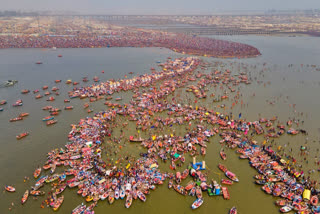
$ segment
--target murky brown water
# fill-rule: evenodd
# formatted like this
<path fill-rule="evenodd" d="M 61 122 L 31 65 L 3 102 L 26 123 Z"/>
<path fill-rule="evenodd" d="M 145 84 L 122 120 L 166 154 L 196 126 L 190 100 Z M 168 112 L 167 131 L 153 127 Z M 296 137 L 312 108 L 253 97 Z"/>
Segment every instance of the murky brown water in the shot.
<path fill-rule="evenodd" d="M 12 194 L 5 192 L 1 193 L 0 208 L 0 213 L 9 213 L 8 209 L 11 203 L 16 203 L 11 213 L 53 213 L 51 209 L 41 209 L 40 204 L 43 199 L 40 196 L 37 202 L 30 197 L 25 205 L 20 205 L 20 200 L 24 190 L 34 184 L 32 176 L 34 169 L 45 162 L 47 152 L 54 148 L 61 147 L 66 143 L 71 123 L 77 123 L 79 119 L 88 115 L 82 107 L 85 101 L 77 99 L 71 100 L 71 105 L 75 107 L 73 111 L 63 111 L 61 115 L 57 116 L 58 123 L 51 127 L 47 127 L 40 119 L 49 114 L 41 109 L 44 105 L 51 105 L 61 108 L 66 105 L 62 102 L 67 96 L 67 92 L 73 87 L 62 83 L 58 84 L 61 95 L 56 97 L 56 101 L 52 103 L 45 101 L 46 97 L 35 101 L 33 94 L 21 95 L 20 90 L 26 88 L 32 90 L 40 88 L 44 85 L 54 86 L 55 79 L 80 81 L 83 76 L 88 76 L 91 81 L 94 76 L 100 77 L 101 81 L 112 78 L 120 78 L 132 71 L 136 74 L 148 72 L 150 67 L 156 67 L 156 61 L 164 61 L 168 56 L 175 57 L 182 56 L 163 49 L 154 49 L 114 48 L 110 49 L 67 49 L 55 51 L 49 50 L 0 50 L 0 80 L 15 79 L 20 80 L 16 86 L 8 88 L 0 88 L 0 99 L 6 99 L 8 103 L 0 114 L 1 145 L 0 156 L 0 166 L 1 170 L 0 185 L 11 184 L 16 187 L 17 192 Z M 238 60 L 224 60 L 227 65 L 216 69 L 230 69 L 238 73 L 240 63 L 249 63 L 248 70 L 252 77 L 264 81 L 260 83 L 255 82 L 250 85 L 241 85 L 242 98 L 246 107 L 236 106 L 232 111 L 236 117 L 241 111 L 244 118 L 251 120 L 257 120 L 260 116 L 270 118 L 276 114 L 282 122 L 294 117 L 300 120 L 300 127 L 309 130 L 308 142 L 307 146 L 311 148 L 309 163 L 303 162 L 306 169 L 315 168 L 313 162 L 315 156 L 320 157 L 316 149 L 320 148 L 318 124 L 320 117 L 318 110 L 320 106 L 320 73 L 313 68 L 301 64 L 316 64 L 315 55 L 320 56 L 314 48 L 315 37 L 307 43 L 305 39 L 297 38 L 294 43 L 307 49 L 298 53 L 288 51 L 286 57 L 279 53 L 290 47 L 285 38 L 261 37 L 247 37 L 247 43 L 258 46 L 264 55 L 256 59 Z M 149 195 L 146 203 L 135 201 L 130 209 L 124 209 L 124 201 L 116 201 L 112 206 L 105 201 L 100 201 L 95 209 L 96 213 L 116 212 L 131 213 L 227 213 L 231 206 L 237 206 L 240 214 L 250 214 L 259 213 L 264 214 L 277 213 L 278 208 L 273 204 L 274 198 L 261 191 L 259 186 L 253 184 L 253 175 L 258 174 L 249 165 L 247 160 L 239 160 L 232 150 L 227 150 L 228 158 L 225 163 L 239 177 L 240 182 L 229 188 L 231 200 L 227 201 L 220 197 L 209 197 L 205 195 L 205 203 L 196 211 L 191 211 L 190 206 L 194 198 L 181 196 L 174 191 L 168 189 L 166 184 L 159 187 Z M 208 167 L 209 177 L 218 180 L 223 177 L 217 167 L 220 161 L 219 152 L 220 148 L 219 137 L 213 137 L 208 145 L 207 154 L 204 158 Z M 275 140 L 275 148 L 279 145 L 286 146 L 286 152 L 293 148 L 293 153 L 301 160 L 298 156 L 300 145 L 305 144 L 306 136 L 300 135 L 293 137 L 287 135 Z M 72 209 L 85 200 L 76 194 L 76 190 L 69 190 L 64 191 L 65 201 L 57 213 L 70 213 Z M 230 113 L 230 109 L 224 110 L 218 107 L 219 103 L 213 103 L 211 97 L 200 101 L 198 105 L 203 105 L 221 112 Z M 145 150 L 136 145 L 128 143 L 124 144 L 122 153 L 129 152 L 138 153 Z M 9 119 L 16 116 L 21 112 L 29 112 L 30 116 L 23 121 L 8 123 Z M 30 131 L 31 135 L 20 141 L 15 140 L 15 136 L 25 130 Z M 14 108 L 9 105 L 19 98 L 23 99 L 24 103 L 23 107 Z M 104 109 L 103 101 L 91 104 L 91 108 L 95 111 Z M 125 131 L 127 136 L 135 132 L 133 124 L 129 124 Z M 183 127 L 174 126 L 176 133 L 183 134 L 185 131 Z M 210 88 L 208 93 L 223 94 L 218 89 Z M 193 95 L 181 90 L 182 93 L 194 100 Z M 124 102 L 130 95 L 121 93 Z M 43 65 L 35 65 L 34 62 L 39 60 L 43 61 Z M 246 38 L 240 38 L 231 37 L 230 40 L 246 40 Z M 23 182 L 24 176 L 29 176 L 31 181 Z M 229 107 L 233 100 L 226 100 L 225 104 Z M 280 51 L 270 48 L 274 39 L 274 48 L 278 47 Z M 266 100 L 275 101 L 274 105 L 267 104 Z M 296 104 L 296 109 L 291 108 L 288 104 Z M 297 116 L 297 112 L 304 112 L 303 116 Z M 319 173 L 315 172 L 312 176 L 319 177 Z M 209 61 L 218 61 L 214 59 L 203 58 Z M 288 63 L 294 63 L 293 67 L 288 67 Z M 58 58 L 57 54 L 62 54 L 63 58 Z M 165 130 L 169 134 L 174 130 Z M 280 43 L 283 38 L 283 47 Z M 103 75 L 100 70 L 106 71 Z M 267 49 L 264 44 L 269 44 Z M 264 73 L 258 73 L 264 69 Z M 295 60 L 290 61 L 291 57 Z M 267 65 L 263 66 L 264 61 Z"/>

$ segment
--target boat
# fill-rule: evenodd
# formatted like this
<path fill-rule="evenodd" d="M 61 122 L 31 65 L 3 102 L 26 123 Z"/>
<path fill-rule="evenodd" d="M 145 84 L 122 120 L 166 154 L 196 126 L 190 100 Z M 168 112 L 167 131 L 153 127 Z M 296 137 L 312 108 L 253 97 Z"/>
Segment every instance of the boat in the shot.
<path fill-rule="evenodd" d="M 72 110 L 73 108 L 73 106 L 67 106 L 63 109 L 68 110 Z"/>
<path fill-rule="evenodd" d="M 64 200 L 64 196 L 63 195 L 57 199 L 54 203 L 53 206 L 52 205 L 54 211 L 57 211 L 63 202 Z"/>
<path fill-rule="evenodd" d="M 123 187 L 122 187 L 120 191 L 120 197 L 122 200 L 125 196 L 125 191 Z"/>
<path fill-rule="evenodd" d="M 168 188 L 171 189 L 173 185 L 173 180 L 171 178 L 168 183 Z"/>
<path fill-rule="evenodd" d="M 204 199 L 202 198 L 197 198 L 193 203 L 191 206 L 192 209 L 196 209 L 200 207 L 203 203 Z"/>
<path fill-rule="evenodd" d="M 21 94 L 26 94 L 30 92 L 30 90 L 26 89 L 22 90 L 21 89 Z"/>
<path fill-rule="evenodd" d="M 5 110 L 1 107 L 0 110 L 1 111 Z"/>
<path fill-rule="evenodd" d="M 292 206 L 286 205 L 288 206 L 284 206 L 280 208 L 280 212 L 285 213 L 289 212 L 294 208 Z"/>
<path fill-rule="evenodd" d="M 40 94 L 38 94 L 38 96 L 37 94 L 35 98 L 38 99 L 42 98 L 44 96 Z"/>
<path fill-rule="evenodd" d="M 223 149 L 223 147 L 220 151 L 220 155 L 223 160 L 226 160 L 226 154 Z"/>
<path fill-rule="evenodd" d="M 51 96 L 46 100 L 49 101 L 54 101 L 56 99 L 52 96 Z"/>
<path fill-rule="evenodd" d="M 45 195 L 45 192 L 43 191 L 35 190 L 31 190 L 29 194 L 33 196 L 38 196 Z"/>
<path fill-rule="evenodd" d="M 70 102 L 70 100 L 66 99 L 63 101 L 66 103 Z"/>
<path fill-rule="evenodd" d="M 46 122 L 46 124 L 47 126 L 52 125 L 58 122 L 56 121 L 58 120 L 50 120 Z"/>
<path fill-rule="evenodd" d="M 29 113 L 21 113 L 20 112 L 19 117 L 24 117 L 29 115 Z"/>
<path fill-rule="evenodd" d="M 183 186 L 179 185 L 173 185 L 173 188 L 179 193 L 183 195 L 187 194 L 186 193 Z"/>
<path fill-rule="evenodd" d="M 227 185 L 231 185 L 234 183 L 232 181 L 224 179 L 221 179 L 221 183 Z"/>
<path fill-rule="evenodd" d="M 41 172 L 42 168 L 40 167 L 36 169 L 33 174 L 34 178 L 38 178 Z"/>
<path fill-rule="evenodd" d="M 77 207 L 73 209 L 71 213 L 74 214 L 80 214 L 84 213 L 85 209 L 86 209 L 86 205 L 80 204 L 82 205 L 78 205 Z"/>
<path fill-rule="evenodd" d="M 18 82 L 17 80 L 8 80 L 4 82 L 4 86 L 7 87 L 12 86 Z"/>
<path fill-rule="evenodd" d="M 21 103 L 15 103 L 11 106 L 15 107 L 22 106 L 23 105 L 22 101 Z"/>
<path fill-rule="evenodd" d="M 237 210 L 236 207 L 232 207 L 229 212 L 229 214 L 237 214 Z"/>
<path fill-rule="evenodd" d="M 227 187 L 223 187 L 225 186 L 221 187 L 221 188 L 223 195 L 224 199 L 225 199 L 229 200 L 230 199 L 230 195 L 228 190 Z"/>
<path fill-rule="evenodd" d="M 129 208 L 132 204 L 133 199 L 131 194 L 129 193 L 127 196 L 125 204 L 126 209 L 127 208 Z"/>
<path fill-rule="evenodd" d="M 72 79 L 71 81 L 70 79 L 66 81 L 66 84 L 71 84 L 72 83 Z"/>
<path fill-rule="evenodd" d="M 142 192 L 138 190 L 137 193 L 138 198 L 142 201 L 145 202 L 146 201 L 146 197 Z"/>
<path fill-rule="evenodd" d="M 44 64 L 40 61 L 38 61 L 34 64 L 39 64 L 37 65 L 42 64 Z"/>
<path fill-rule="evenodd" d="M 63 56 L 60 54 L 57 56 L 61 58 Z"/>
<path fill-rule="evenodd" d="M 135 138 L 132 136 L 129 137 L 130 142 L 141 142 L 145 140 L 141 138 Z"/>
<path fill-rule="evenodd" d="M 49 110 L 53 108 L 52 106 L 46 106 L 41 109 L 43 110 Z"/>
<path fill-rule="evenodd" d="M 100 197 L 101 200 L 105 200 L 109 195 L 109 194 L 110 193 L 107 192 L 103 193 Z"/>
<path fill-rule="evenodd" d="M 198 199 L 202 198 L 202 191 L 200 187 L 198 186 L 196 186 L 196 196 Z"/>
<path fill-rule="evenodd" d="M 93 197 L 91 196 L 87 196 L 86 201 L 87 202 L 89 202 L 93 200 Z"/>
<path fill-rule="evenodd" d="M 13 122 L 23 120 L 23 117 L 15 117 L 17 118 L 13 118 L 8 121 Z"/>
<path fill-rule="evenodd" d="M 6 185 L 5 188 L 6 191 L 10 192 L 14 192 L 17 190 L 12 186 Z"/>
<path fill-rule="evenodd" d="M 115 200 L 114 196 L 114 192 L 112 190 L 109 194 L 108 199 L 109 204 L 112 204 L 114 201 Z"/>
<path fill-rule="evenodd" d="M 226 172 L 227 170 L 227 169 L 224 165 L 220 164 L 219 163 L 218 167 L 222 172 Z"/>
<path fill-rule="evenodd" d="M 4 105 L 8 102 L 5 100 L 1 100 L 0 103 L 0 105 Z"/>
<path fill-rule="evenodd" d="M 26 190 L 21 200 L 21 204 L 23 204 L 27 201 L 29 194 L 29 190 Z"/>
<path fill-rule="evenodd" d="M 55 83 L 60 83 L 62 81 L 60 80 L 55 80 Z"/>
<path fill-rule="evenodd" d="M 230 172 L 231 171 L 226 171 L 225 174 L 230 180 L 237 182 L 239 182 L 239 180 L 234 173 Z"/>
<path fill-rule="evenodd" d="M 29 135 L 29 132 L 26 132 L 22 133 L 16 136 L 16 139 L 20 140 L 21 139 Z"/>
<path fill-rule="evenodd" d="M 55 118 L 52 116 L 48 116 L 44 118 L 43 117 L 42 121 L 46 121 L 53 120 Z"/>
<path fill-rule="evenodd" d="M 92 109 L 88 109 L 87 112 L 88 113 L 90 113 L 94 111 Z"/>
<path fill-rule="evenodd" d="M 115 191 L 115 195 L 114 197 L 117 201 L 119 199 L 120 195 L 120 193 L 119 188 L 116 188 Z"/>

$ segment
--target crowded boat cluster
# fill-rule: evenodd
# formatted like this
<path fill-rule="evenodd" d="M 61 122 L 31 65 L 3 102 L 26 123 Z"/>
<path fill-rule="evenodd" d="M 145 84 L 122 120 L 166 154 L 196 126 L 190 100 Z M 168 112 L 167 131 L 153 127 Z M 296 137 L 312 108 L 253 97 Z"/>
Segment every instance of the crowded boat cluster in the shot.
<path fill-rule="evenodd" d="M 37 180 L 31 189 L 27 189 L 21 200 L 22 204 L 26 202 L 29 195 L 38 196 L 46 194 L 40 190 L 46 183 L 51 183 L 52 188 L 40 207 L 48 206 L 57 211 L 64 201 L 63 191 L 67 188 L 77 188 L 77 193 L 86 199 L 87 204 L 82 204 L 75 208 L 71 213 L 94 213 L 93 209 L 99 200 L 106 200 L 111 204 L 118 199 L 123 199 L 125 207 L 129 208 L 135 200 L 140 199 L 144 203 L 151 192 L 168 180 L 168 187 L 173 189 L 183 196 L 188 195 L 195 197 L 195 201 L 191 205 L 191 209 L 198 209 L 204 202 L 204 191 L 210 196 L 221 197 L 227 200 L 231 198 L 228 188 L 242 180 L 222 163 L 216 166 L 227 176 L 219 181 L 208 177 L 206 161 L 197 162 L 195 157 L 206 156 L 209 142 L 221 144 L 220 156 L 223 162 L 227 157 L 224 149 L 234 149 L 241 159 L 249 159 L 249 163 L 259 174 L 255 176 L 256 184 L 262 185 L 262 190 L 276 197 L 282 197 L 276 203 L 280 207 L 280 212 L 288 212 L 294 209 L 298 213 L 319 213 L 318 194 L 314 181 L 306 178 L 302 170 L 294 166 L 295 158 L 289 160 L 279 154 L 266 144 L 271 138 L 280 137 L 286 133 L 290 135 L 305 134 L 305 130 L 293 129 L 291 119 L 284 126 L 274 117 L 269 119 L 263 118 L 252 122 L 229 115 L 224 115 L 209 108 L 198 105 L 197 99 L 203 99 L 207 97 L 206 93 L 206 86 L 224 87 L 228 90 L 219 99 L 228 99 L 231 93 L 236 93 L 235 98 L 239 100 L 239 92 L 235 92 L 235 87 L 241 84 L 251 84 L 246 72 L 234 75 L 229 70 L 206 72 L 206 64 L 197 58 L 189 57 L 177 59 L 169 59 L 164 63 L 160 64 L 161 71 L 152 70 L 151 74 L 146 74 L 120 80 L 98 81 L 91 86 L 75 87 L 73 91 L 68 93 L 70 98 L 90 99 L 92 103 L 105 97 L 107 109 L 80 120 L 78 124 L 73 124 L 65 148 L 55 149 L 48 153 L 47 161 L 43 166 L 36 169 L 33 175 Z M 125 156 L 126 164 L 122 165 L 117 164 L 120 157 L 114 162 L 104 156 L 113 153 L 117 156 L 117 152 L 106 149 L 111 142 L 118 144 L 120 149 L 129 142 L 142 146 L 144 152 L 140 152 L 139 157 Z M 124 138 L 126 142 L 118 141 L 114 131 L 115 127 L 119 126 L 121 121 L 123 128 L 130 123 L 134 123 L 138 133 Z M 122 104 L 111 102 L 112 94 L 128 90 L 134 93 L 128 103 Z M 188 92 L 192 92 L 196 98 L 194 106 L 179 101 L 177 91 L 185 87 Z M 173 131 L 176 126 L 185 127 L 185 133 L 181 136 Z M 252 139 L 252 135 L 260 135 L 265 140 L 260 143 Z M 214 136 L 221 136 L 221 141 L 215 142 L 209 139 Z M 16 191 L 13 186 L 6 186 L 6 190 L 10 192 Z M 169 163 L 169 168 L 165 171 L 161 166 L 165 163 Z M 237 213 L 237 207 L 232 207 L 229 213 Z M 172 134 L 165 134 L 164 129 L 170 129 Z M 192 156 L 194 161 L 187 162 Z M 41 173 L 47 169 L 50 173 Z M 185 186 L 183 180 L 189 180 Z M 124 137 L 123 129 L 120 136 Z M 216 96 L 212 93 L 210 97 Z"/>
<path fill-rule="evenodd" d="M 162 47 L 170 49 L 176 52 L 197 55 L 203 55 L 215 57 L 230 58 L 238 57 L 240 58 L 255 57 L 260 55 L 258 49 L 249 45 L 228 41 L 199 37 L 194 37 L 181 34 L 168 33 L 159 31 L 129 28 L 125 28 L 116 26 L 112 26 L 107 23 L 101 24 L 101 21 L 91 20 L 91 29 L 87 29 L 80 26 L 84 23 L 65 18 L 59 21 L 62 27 L 58 29 L 54 20 L 49 19 L 43 21 L 47 24 L 38 29 L 34 26 L 36 21 L 32 19 L 22 26 L 19 26 L 20 32 L 7 35 L 0 36 L 0 48 L 89 48 L 116 47 Z M 54 33 L 49 31 L 55 29 Z"/>

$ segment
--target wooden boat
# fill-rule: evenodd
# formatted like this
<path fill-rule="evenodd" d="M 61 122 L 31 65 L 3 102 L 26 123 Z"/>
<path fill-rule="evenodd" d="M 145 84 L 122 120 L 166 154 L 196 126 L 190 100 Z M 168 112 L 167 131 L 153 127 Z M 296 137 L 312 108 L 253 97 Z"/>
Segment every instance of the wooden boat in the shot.
<path fill-rule="evenodd" d="M 220 155 L 223 160 L 226 160 L 226 154 L 223 149 L 223 147 L 220 151 Z"/>
<path fill-rule="evenodd" d="M 285 213 L 290 212 L 293 208 L 294 207 L 287 205 L 289 206 L 285 206 L 280 208 L 280 212 Z"/>
<path fill-rule="evenodd" d="M 63 195 L 57 199 L 53 205 L 54 206 L 52 206 L 54 211 L 57 211 L 63 202 L 64 200 L 64 196 Z"/>
<path fill-rule="evenodd" d="M 132 204 L 133 199 L 131 194 L 128 194 L 126 199 L 125 206 L 127 208 L 129 208 Z"/>
<path fill-rule="evenodd" d="M 53 108 L 52 106 L 46 106 L 41 109 L 43 110 L 49 110 Z"/>
<path fill-rule="evenodd" d="M 146 197 L 142 192 L 138 190 L 137 193 L 138 198 L 142 201 L 145 202 L 146 201 Z"/>
<path fill-rule="evenodd" d="M 21 94 L 26 94 L 30 92 L 30 90 L 25 89 L 21 91 Z"/>
<path fill-rule="evenodd" d="M 6 191 L 11 192 L 15 192 L 16 189 L 12 186 L 6 185 L 5 188 Z"/>
<path fill-rule="evenodd" d="M 230 195 L 228 191 L 227 187 L 221 187 L 224 199 L 230 200 L 228 199 L 230 199 Z"/>
<path fill-rule="evenodd" d="M 16 136 L 16 139 L 20 140 L 21 139 L 29 135 L 29 132 L 26 132 L 22 133 Z"/>
<path fill-rule="evenodd" d="M 40 167 L 36 169 L 33 174 L 34 178 L 38 178 L 41 172 L 42 168 Z"/>
<path fill-rule="evenodd" d="M 42 98 L 43 96 L 40 94 L 38 94 L 38 96 L 37 94 L 35 98 L 38 99 Z"/>
<path fill-rule="evenodd" d="M 114 192 L 112 190 L 109 194 L 108 199 L 109 204 L 112 204 L 114 201 L 115 200 L 114 196 Z"/>
<path fill-rule="evenodd" d="M 46 122 L 46 124 L 47 126 L 52 125 L 58 122 L 56 121 L 58 120 L 50 120 Z"/>
<path fill-rule="evenodd" d="M 192 209 L 196 209 L 202 205 L 204 200 L 203 198 L 197 198 L 193 203 L 191 206 Z"/>
<path fill-rule="evenodd" d="M 43 117 L 42 121 L 46 121 L 53 120 L 55 118 L 53 116 L 49 116 L 44 118 Z"/>
<path fill-rule="evenodd" d="M 52 112 L 51 111 L 50 115 L 53 116 L 59 115 L 60 112 L 56 111 Z"/>
<path fill-rule="evenodd" d="M 12 105 L 14 107 L 22 106 L 24 104 L 21 102 L 17 102 Z"/>
<path fill-rule="evenodd" d="M 202 198 L 202 191 L 200 187 L 198 186 L 196 186 L 196 196 L 198 199 Z"/>
<path fill-rule="evenodd" d="M 232 207 L 229 212 L 229 214 L 237 214 L 237 210 L 236 207 Z"/>
<path fill-rule="evenodd" d="M 168 188 L 171 189 L 173 185 L 173 180 L 171 178 L 168 183 Z"/>
<path fill-rule="evenodd" d="M 92 109 L 88 109 L 87 112 L 88 113 L 90 113 L 94 111 Z"/>
<path fill-rule="evenodd" d="M 120 189 L 120 197 L 122 200 L 125 196 L 125 191 L 123 187 Z"/>
<path fill-rule="evenodd" d="M 46 85 L 41 88 L 44 90 L 48 89 L 48 86 Z"/>
<path fill-rule="evenodd" d="M 52 96 L 48 98 L 47 101 L 54 101 L 56 99 Z"/>
<path fill-rule="evenodd" d="M 71 84 L 72 82 L 72 80 L 68 80 L 67 79 L 66 84 Z"/>
<path fill-rule="evenodd" d="M 35 190 L 31 190 L 29 194 L 33 196 L 38 196 L 45 195 L 45 192 L 43 191 Z"/>
<path fill-rule="evenodd" d="M 8 121 L 13 122 L 23 120 L 23 117 L 15 117 L 17 118 L 13 118 Z"/>
<path fill-rule="evenodd" d="M 232 181 L 224 179 L 221 179 L 221 183 L 227 185 L 231 185 L 234 183 Z"/>
<path fill-rule="evenodd" d="M 40 61 L 38 61 L 34 64 L 39 64 L 37 65 L 44 64 Z"/>
<path fill-rule="evenodd" d="M 29 190 L 26 190 L 21 200 L 21 204 L 23 204 L 27 201 L 29 194 Z"/>
<path fill-rule="evenodd" d="M 226 172 L 227 170 L 227 169 L 224 165 L 220 164 L 219 163 L 218 167 L 222 172 Z"/>
<path fill-rule="evenodd" d="M 110 193 L 107 192 L 103 193 L 100 197 L 101 200 L 105 200 L 109 195 L 109 194 Z"/>
<path fill-rule="evenodd" d="M 225 174 L 230 180 L 237 182 L 239 182 L 239 180 L 234 173 L 230 172 L 231 171 L 226 171 Z"/>
<path fill-rule="evenodd" d="M 82 205 L 78 205 L 77 207 L 72 210 L 72 214 L 79 214 L 84 213 L 85 209 L 86 209 L 86 205 L 80 204 Z"/>
<path fill-rule="evenodd" d="M 0 105 L 4 105 L 8 102 L 5 100 L 1 100 L 0 103 Z"/>
<path fill-rule="evenodd" d="M 62 81 L 60 80 L 55 80 L 55 83 L 60 83 Z"/>
<path fill-rule="evenodd" d="M 29 115 L 29 113 L 21 113 L 20 112 L 19 117 L 25 117 Z"/>
<path fill-rule="evenodd" d="M 70 100 L 66 99 L 63 101 L 66 103 L 70 102 Z"/>
<path fill-rule="evenodd" d="M 72 110 L 73 108 L 73 106 L 67 106 L 63 109 L 68 110 Z"/>

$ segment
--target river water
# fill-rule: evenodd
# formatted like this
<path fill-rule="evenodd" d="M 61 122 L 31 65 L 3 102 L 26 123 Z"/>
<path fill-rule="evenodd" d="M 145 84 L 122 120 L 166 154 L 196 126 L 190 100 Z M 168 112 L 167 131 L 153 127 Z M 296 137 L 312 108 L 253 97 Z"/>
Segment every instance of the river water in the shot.
<path fill-rule="evenodd" d="M 13 185 L 18 189 L 16 193 L 1 192 L 0 213 L 9 213 L 8 209 L 11 203 L 16 204 L 10 213 L 54 213 L 51 209 L 40 209 L 40 203 L 44 198 L 39 197 L 37 201 L 30 198 L 24 206 L 20 205 L 21 196 L 25 190 L 35 183 L 32 174 L 35 168 L 45 162 L 47 152 L 54 148 L 61 147 L 66 143 L 71 124 L 88 115 L 82 106 L 86 101 L 77 99 L 71 100 L 70 104 L 62 103 L 73 86 L 64 84 L 67 79 L 80 82 L 85 75 L 91 80 L 86 84 L 92 84 L 92 78 L 97 75 L 102 81 L 112 78 L 122 78 L 130 72 L 139 75 L 150 71 L 150 67 L 157 67 L 157 61 L 164 61 L 168 57 L 179 57 L 184 56 L 166 49 L 154 48 L 103 48 L 99 49 L 59 49 L 55 51 L 46 49 L 18 49 L 0 50 L 0 81 L 14 79 L 20 81 L 14 87 L 0 88 L 0 100 L 4 99 L 8 101 L 0 115 L 0 126 L 1 134 L 0 167 L 1 171 L 0 186 Z M 257 120 L 260 116 L 270 118 L 276 114 L 283 123 L 289 118 L 296 118 L 300 120 L 300 127 L 309 130 L 308 140 L 303 134 L 295 137 L 285 136 L 275 141 L 274 146 L 282 145 L 288 152 L 292 147 L 293 153 L 305 167 L 305 171 L 316 167 L 313 162 L 315 156 L 319 157 L 319 125 L 320 115 L 318 111 L 320 104 L 320 72 L 310 65 L 316 65 L 319 69 L 320 49 L 320 38 L 312 37 L 271 37 L 249 36 L 214 36 L 219 38 L 246 43 L 257 47 L 263 55 L 253 59 L 231 59 L 223 60 L 208 58 L 202 58 L 210 62 L 220 61 L 226 63 L 226 67 L 214 69 L 222 69 L 229 68 L 237 71 L 246 64 L 248 72 L 253 79 L 257 78 L 260 82 L 253 81 L 251 85 L 241 86 L 242 99 L 247 107 L 236 106 L 232 111 L 235 116 L 242 112 L 243 117 L 249 120 Z M 236 205 L 240 213 L 253 214 L 258 212 L 262 214 L 278 213 L 278 208 L 273 204 L 275 199 L 261 191 L 259 186 L 255 185 L 253 177 L 256 173 L 245 160 L 240 161 L 234 151 L 227 150 L 228 159 L 225 163 L 230 170 L 236 173 L 241 181 L 229 188 L 231 200 L 227 201 L 220 197 L 209 197 L 205 194 L 204 203 L 200 209 L 193 211 L 189 208 L 195 198 L 181 196 L 174 191 L 168 189 L 166 184 L 159 187 L 149 195 L 146 203 L 135 201 L 130 209 L 124 209 L 124 201 L 117 201 L 111 206 L 105 201 L 100 201 L 95 209 L 96 213 L 116 212 L 145 213 L 227 213 L 232 206 Z M 204 159 L 208 167 L 209 177 L 218 180 L 223 177 L 217 168 L 217 164 L 221 161 L 219 155 L 220 146 L 218 136 L 211 139 Z M 56 85 L 60 88 L 60 96 L 56 96 L 56 101 L 51 103 L 44 98 L 37 100 L 33 98 L 33 94 L 23 95 L 19 92 L 23 89 L 39 89 L 44 85 L 48 85 L 49 89 Z M 72 105 L 76 108 L 71 111 L 64 111 L 57 117 L 58 123 L 49 128 L 40 120 L 49 114 L 40 108 L 47 105 L 62 108 L 66 105 Z M 70 213 L 72 209 L 85 200 L 76 194 L 76 190 L 67 189 L 64 193 L 65 200 L 58 213 Z M 308 163 L 298 156 L 300 145 L 307 143 L 310 150 L 310 158 Z M 29 112 L 30 116 L 21 121 L 10 123 L 9 119 L 17 116 L 22 112 Z M 208 98 L 200 104 L 219 110 L 218 104 Z M 29 131 L 31 135 L 17 142 L 14 136 L 24 131 Z M 104 109 L 103 101 L 90 104 L 94 112 Z M 20 97 L 25 104 L 21 107 L 10 107 Z M 127 143 L 126 147 L 127 151 L 134 151 L 137 147 Z M 57 84 L 53 83 L 55 79 L 61 79 L 63 83 Z M 30 177 L 30 181 L 23 182 L 24 175 Z M 118 94 L 125 99 L 130 96 L 126 94 Z M 35 61 L 42 61 L 43 65 L 36 65 Z M 211 88 L 209 93 L 220 93 Z M 274 105 L 267 104 L 266 100 L 273 101 Z M 319 173 L 315 172 L 312 176 L 319 177 Z M 62 54 L 63 58 L 58 58 L 57 54 Z M 296 103 L 295 109 L 289 106 Z M 297 116 L 299 111 L 305 114 Z M 226 101 L 227 106 L 232 101 Z M 228 113 L 231 110 L 223 110 Z M 44 190 L 49 191 L 48 187 Z"/>

